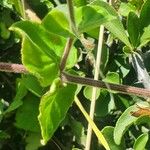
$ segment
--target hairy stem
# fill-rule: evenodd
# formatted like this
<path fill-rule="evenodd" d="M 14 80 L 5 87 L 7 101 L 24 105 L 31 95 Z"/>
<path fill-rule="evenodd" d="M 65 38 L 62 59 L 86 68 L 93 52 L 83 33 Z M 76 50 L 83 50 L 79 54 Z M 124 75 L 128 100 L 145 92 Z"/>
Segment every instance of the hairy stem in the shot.
<path fill-rule="evenodd" d="M 68 74 L 69 73 L 63 72 L 61 74 L 61 78 L 63 82 L 69 83 L 80 84 L 88 86 L 92 86 L 100 88 L 107 89 L 107 87 L 106 85 L 108 84 L 111 90 L 126 94 L 135 95 L 143 97 L 150 97 L 150 90 L 148 90 L 143 88 L 139 88 L 131 86 L 115 84 L 103 82 L 104 81 L 95 80 L 88 78 L 80 77 Z M 28 73 L 28 72 L 23 65 L 19 64 L 15 64 L 0 62 L 0 71 L 6 72 L 19 73 Z"/>
<path fill-rule="evenodd" d="M 65 68 L 67 60 L 68 57 L 73 43 L 73 39 L 72 38 L 68 38 L 64 51 L 61 59 L 60 66 L 60 71 L 63 71 Z"/>
<path fill-rule="evenodd" d="M 67 4 L 69 13 L 69 17 L 70 25 L 72 30 L 76 35 L 77 30 L 76 29 L 76 24 L 74 14 L 74 10 L 73 1 L 71 0 L 67 0 Z"/>

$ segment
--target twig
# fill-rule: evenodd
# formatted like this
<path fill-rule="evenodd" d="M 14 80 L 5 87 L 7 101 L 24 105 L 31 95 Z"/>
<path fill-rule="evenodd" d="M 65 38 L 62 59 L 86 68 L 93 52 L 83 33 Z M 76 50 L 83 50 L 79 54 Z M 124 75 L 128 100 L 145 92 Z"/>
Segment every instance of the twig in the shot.
<path fill-rule="evenodd" d="M 61 78 L 63 82 L 69 83 L 80 84 L 88 86 L 92 86 L 100 88 L 107 89 L 106 83 L 107 84 L 108 84 L 111 90 L 126 94 L 135 95 L 137 95 L 143 97 L 150 97 L 150 90 L 145 89 L 143 88 L 139 88 L 131 86 L 115 84 L 103 82 L 104 81 L 95 80 L 88 78 L 80 77 L 68 74 L 69 73 L 63 72 L 61 74 Z M 19 73 L 28 73 L 28 72 L 23 65 L 19 64 L 15 64 L 7 63 L 0 62 L 0 71 L 6 72 Z"/>
<path fill-rule="evenodd" d="M 69 13 L 69 17 L 70 25 L 72 30 L 76 35 L 77 30 L 76 29 L 76 24 L 74 14 L 74 10 L 73 1 L 71 0 L 67 0 L 67 4 Z"/>
<path fill-rule="evenodd" d="M 69 73 L 63 72 L 61 75 L 62 81 L 67 83 L 82 84 L 86 86 L 92 86 L 100 88 L 107 89 L 107 86 L 106 85 L 108 84 L 111 90 L 119 92 L 125 94 L 135 95 L 143 97 L 150 97 L 150 90 L 149 90 L 142 88 L 133 87 L 133 86 L 122 85 L 110 83 L 105 82 L 91 79 L 89 78 L 80 77 L 68 74 Z"/>
<path fill-rule="evenodd" d="M 69 53 L 73 43 L 73 39 L 72 38 L 68 38 L 64 51 L 64 52 L 61 59 L 60 66 L 60 71 L 63 71 L 66 65 L 67 59 L 69 55 Z"/>
<path fill-rule="evenodd" d="M 98 80 L 99 76 L 100 68 L 101 57 L 102 51 L 103 35 L 104 31 L 104 26 L 100 26 L 99 35 L 99 39 L 97 52 L 97 56 L 95 65 L 94 80 Z M 97 87 L 93 87 L 92 91 L 92 95 L 90 109 L 90 116 L 93 121 L 94 118 L 95 107 L 96 103 Z M 91 128 L 90 124 L 88 124 L 87 137 L 86 141 L 86 145 L 85 150 L 90 150 L 91 143 L 92 133 L 92 126 Z"/>
<path fill-rule="evenodd" d="M 16 64 L 8 63 L 0 62 L 0 71 L 5 72 L 19 73 L 28 73 L 24 66 L 20 64 Z"/>
<path fill-rule="evenodd" d="M 61 59 L 60 66 L 60 71 L 63 71 L 65 68 L 68 56 L 70 52 L 72 44 L 73 44 L 73 38 L 68 38 L 64 51 Z M 69 13 L 69 19 L 71 28 L 74 33 L 76 33 L 76 27 L 74 15 L 74 9 L 72 0 L 67 0 L 67 4 Z"/>

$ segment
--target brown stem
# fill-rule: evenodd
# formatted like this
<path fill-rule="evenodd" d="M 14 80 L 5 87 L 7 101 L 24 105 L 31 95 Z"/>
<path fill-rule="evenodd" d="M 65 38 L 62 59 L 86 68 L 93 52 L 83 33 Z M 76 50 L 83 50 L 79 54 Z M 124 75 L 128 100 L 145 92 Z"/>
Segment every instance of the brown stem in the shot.
<path fill-rule="evenodd" d="M 0 71 L 5 72 L 19 73 L 27 73 L 27 71 L 24 66 L 20 64 L 16 64 L 8 63 L 0 62 Z"/>
<path fill-rule="evenodd" d="M 100 88 L 107 89 L 107 86 L 106 85 L 108 84 L 111 90 L 120 92 L 121 93 L 127 94 L 136 95 L 143 97 L 150 97 L 150 90 L 145 89 L 143 88 L 139 88 L 131 86 L 123 85 L 114 84 L 110 83 L 106 83 L 102 81 L 90 79 L 91 78 L 76 77 L 78 76 L 71 75 L 65 72 L 62 72 L 61 77 L 61 78 L 63 82 L 72 83 L 81 84 L 89 86 L 92 86 Z"/>
<path fill-rule="evenodd" d="M 60 66 L 60 71 L 63 71 L 66 65 L 67 59 L 71 48 L 73 43 L 73 39 L 72 38 L 68 38 L 64 51 L 63 55 L 61 59 Z"/>
<path fill-rule="evenodd" d="M 69 83 L 82 84 L 88 86 L 93 86 L 95 87 L 107 89 L 106 84 L 105 82 L 97 80 L 92 80 L 94 79 L 80 77 L 68 74 L 69 73 L 63 72 L 61 74 L 61 78 L 63 82 Z M 126 94 L 137 95 L 143 97 L 150 97 L 150 90 L 149 90 L 142 88 L 132 87 L 134 86 L 121 85 L 109 83 L 107 83 L 109 86 L 111 90 Z M 16 64 L 6 63 L 1 62 L 0 65 L 0 71 L 8 72 L 19 73 L 28 73 L 24 66 L 20 64 Z"/>

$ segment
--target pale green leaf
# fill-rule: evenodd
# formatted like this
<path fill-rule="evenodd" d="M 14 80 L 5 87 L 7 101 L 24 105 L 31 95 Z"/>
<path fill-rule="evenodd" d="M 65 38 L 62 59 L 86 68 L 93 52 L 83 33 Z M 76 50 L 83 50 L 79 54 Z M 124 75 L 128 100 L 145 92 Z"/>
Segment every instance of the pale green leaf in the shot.
<path fill-rule="evenodd" d="M 95 1 L 91 4 L 96 5 L 103 7 L 104 10 L 105 8 L 105 12 L 106 10 L 108 14 L 109 12 L 109 15 L 114 16 L 114 19 L 112 20 L 110 20 L 105 23 L 104 24 L 105 27 L 115 36 L 124 43 L 131 49 L 132 49 L 132 47 L 129 41 L 128 37 L 122 24 L 117 13 L 112 6 L 109 5 L 109 4 L 102 1 L 97 0 Z"/>
<path fill-rule="evenodd" d="M 123 113 L 119 118 L 114 129 L 114 140 L 117 145 L 119 145 L 121 142 L 122 138 L 124 134 L 127 130 L 137 119 L 137 118 L 131 115 L 131 112 L 136 111 L 137 111 L 137 107 L 138 106 L 134 105 L 132 106 L 131 106 L 123 112 Z"/>
<path fill-rule="evenodd" d="M 118 73 L 114 72 L 109 72 L 105 75 L 107 76 L 102 80 L 109 83 L 113 83 L 120 84 L 120 78 Z"/>
<path fill-rule="evenodd" d="M 149 138 L 148 133 L 144 133 L 138 137 L 135 142 L 133 147 L 134 149 L 135 150 L 145 150 L 145 147 L 147 143 Z"/>
<path fill-rule="evenodd" d="M 93 99 L 92 98 L 92 94 L 93 88 L 91 87 L 87 87 L 87 85 L 84 89 L 83 93 L 85 97 L 89 100 Z M 97 89 L 96 95 L 96 99 L 99 97 L 100 93 L 100 89 Z"/>
<path fill-rule="evenodd" d="M 105 126 L 107 127 L 103 128 L 102 132 L 107 141 L 109 146 L 111 150 L 121 150 L 125 149 L 124 141 L 122 140 L 121 144 L 119 145 L 117 145 L 114 141 L 113 133 L 114 131 L 114 127 L 109 126 Z"/>
<path fill-rule="evenodd" d="M 118 12 L 123 16 L 127 17 L 130 12 L 135 12 L 136 11 L 136 7 L 130 3 L 126 3 L 122 2 L 119 8 Z"/>
<path fill-rule="evenodd" d="M 27 70 L 37 77 L 39 80 L 42 86 L 47 86 L 51 84 L 54 79 L 58 76 L 58 72 L 59 68 L 58 64 L 49 57 L 40 49 L 34 45 L 30 39 L 24 37 L 22 51 L 22 61 Z"/>
<path fill-rule="evenodd" d="M 79 7 L 76 12 L 76 18 L 78 30 L 80 33 L 84 32 L 89 31 L 100 26 L 101 24 L 114 20 L 116 16 L 115 16 L 107 11 L 107 9 L 101 5 L 96 5 L 93 3 L 90 4 L 86 6 L 80 7 Z"/>
<path fill-rule="evenodd" d="M 53 83 L 50 89 L 42 98 L 40 104 L 40 109 L 39 120 L 41 128 L 43 140 L 43 143 L 46 144 L 47 142 L 52 136 L 58 127 L 61 122 L 65 117 L 66 114 L 74 99 L 74 95 L 76 90 L 76 86 L 74 85 L 67 85 L 64 87 L 63 87 L 58 79 L 56 79 Z"/>
<path fill-rule="evenodd" d="M 71 34 L 69 23 L 68 16 L 56 7 L 57 8 L 55 8 L 46 15 L 46 17 L 42 20 L 42 24 L 48 32 L 49 32 L 65 37 L 73 36 L 72 32 Z"/>

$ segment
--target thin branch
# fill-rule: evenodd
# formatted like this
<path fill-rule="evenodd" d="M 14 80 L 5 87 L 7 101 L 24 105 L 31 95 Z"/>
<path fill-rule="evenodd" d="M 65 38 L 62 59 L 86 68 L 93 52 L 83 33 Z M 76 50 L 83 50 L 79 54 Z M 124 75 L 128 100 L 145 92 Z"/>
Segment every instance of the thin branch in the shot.
<path fill-rule="evenodd" d="M 98 80 L 99 76 L 100 68 L 101 58 L 102 52 L 103 36 L 104 30 L 104 26 L 100 26 L 99 33 L 99 38 L 98 45 L 97 54 L 95 66 L 94 79 L 94 80 Z M 93 121 L 94 118 L 95 107 L 96 103 L 97 87 L 93 87 L 92 91 L 92 95 L 90 109 L 90 116 Z M 85 150 L 90 150 L 91 143 L 92 133 L 92 126 L 91 128 L 90 124 L 88 124 L 87 137 L 86 141 L 86 145 Z"/>
<path fill-rule="evenodd" d="M 61 59 L 60 66 L 60 72 L 64 70 L 66 65 L 67 59 L 69 55 L 73 42 L 73 38 L 69 37 L 71 38 L 68 38 L 64 51 Z M 74 15 L 74 9 L 72 0 L 67 0 L 67 3 L 69 15 L 69 20 L 71 28 L 74 33 L 76 33 L 76 25 Z"/>
<path fill-rule="evenodd" d="M 72 38 L 68 38 L 64 51 L 64 52 L 61 59 L 60 66 L 60 71 L 63 71 L 65 68 L 68 56 L 69 56 L 69 53 L 71 49 L 73 43 L 73 39 Z"/>
<path fill-rule="evenodd" d="M 24 66 L 20 64 L 16 64 L 8 63 L 0 62 L 0 71 L 5 72 L 19 73 L 28 73 Z"/>
<path fill-rule="evenodd" d="M 103 82 L 104 81 L 95 80 L 88 78 L 81 77 L 77 76 L 71 75 L 65 72 L 62 72 L 61 74 L 61 78 L 63 82 L 69 83 L 80 84 L 87 86 L 92 86 L 100 88 L 107 89 L 106 83 L 107 85 L 108 83 L 111 90 L 126 94 L 135 95 L 143 97 L 150 97 L 150 90 L 145 89 L 143 88 L 139 88 L 131 86 L 115 84 Z M 7 63 L 0 62 L 0 71 L 6 72 L 19 73 L 28 73 L 28 72 L 23 65 L 19 64 L 15 64 Z"/>
<path fill-rule="evenodd" d="M 82 84 L 86 86 L 92 86 L 100 88 L 107 89 L 106 83 L 107 84 L 109 84 L 109 86 L 112 91 L 116 91 L 120 93 L 132 95 L 136 95 L 142 97 L 150 97 L 150 90 L 149 90 L 142 88 L 133 87 L 133 86 L 122 85 L 110 83 L 105 82 L 97 80 L 94 80 L 90 78 L 79 77 L 77 76 L 71 75 L 65 72 L 62 72 L 61 77 L 62 81 L 67 83 Z"/>
<path fill-rule="evenodd" d="M 72 30 L 76 35 L 77 30 L 76 29 L 76 24 L 74 14 L 74 10 L 73 1 L 71 0 L 67 0 L 67 4 L 69 13 L 69 17 L 70 25 Z"/>

